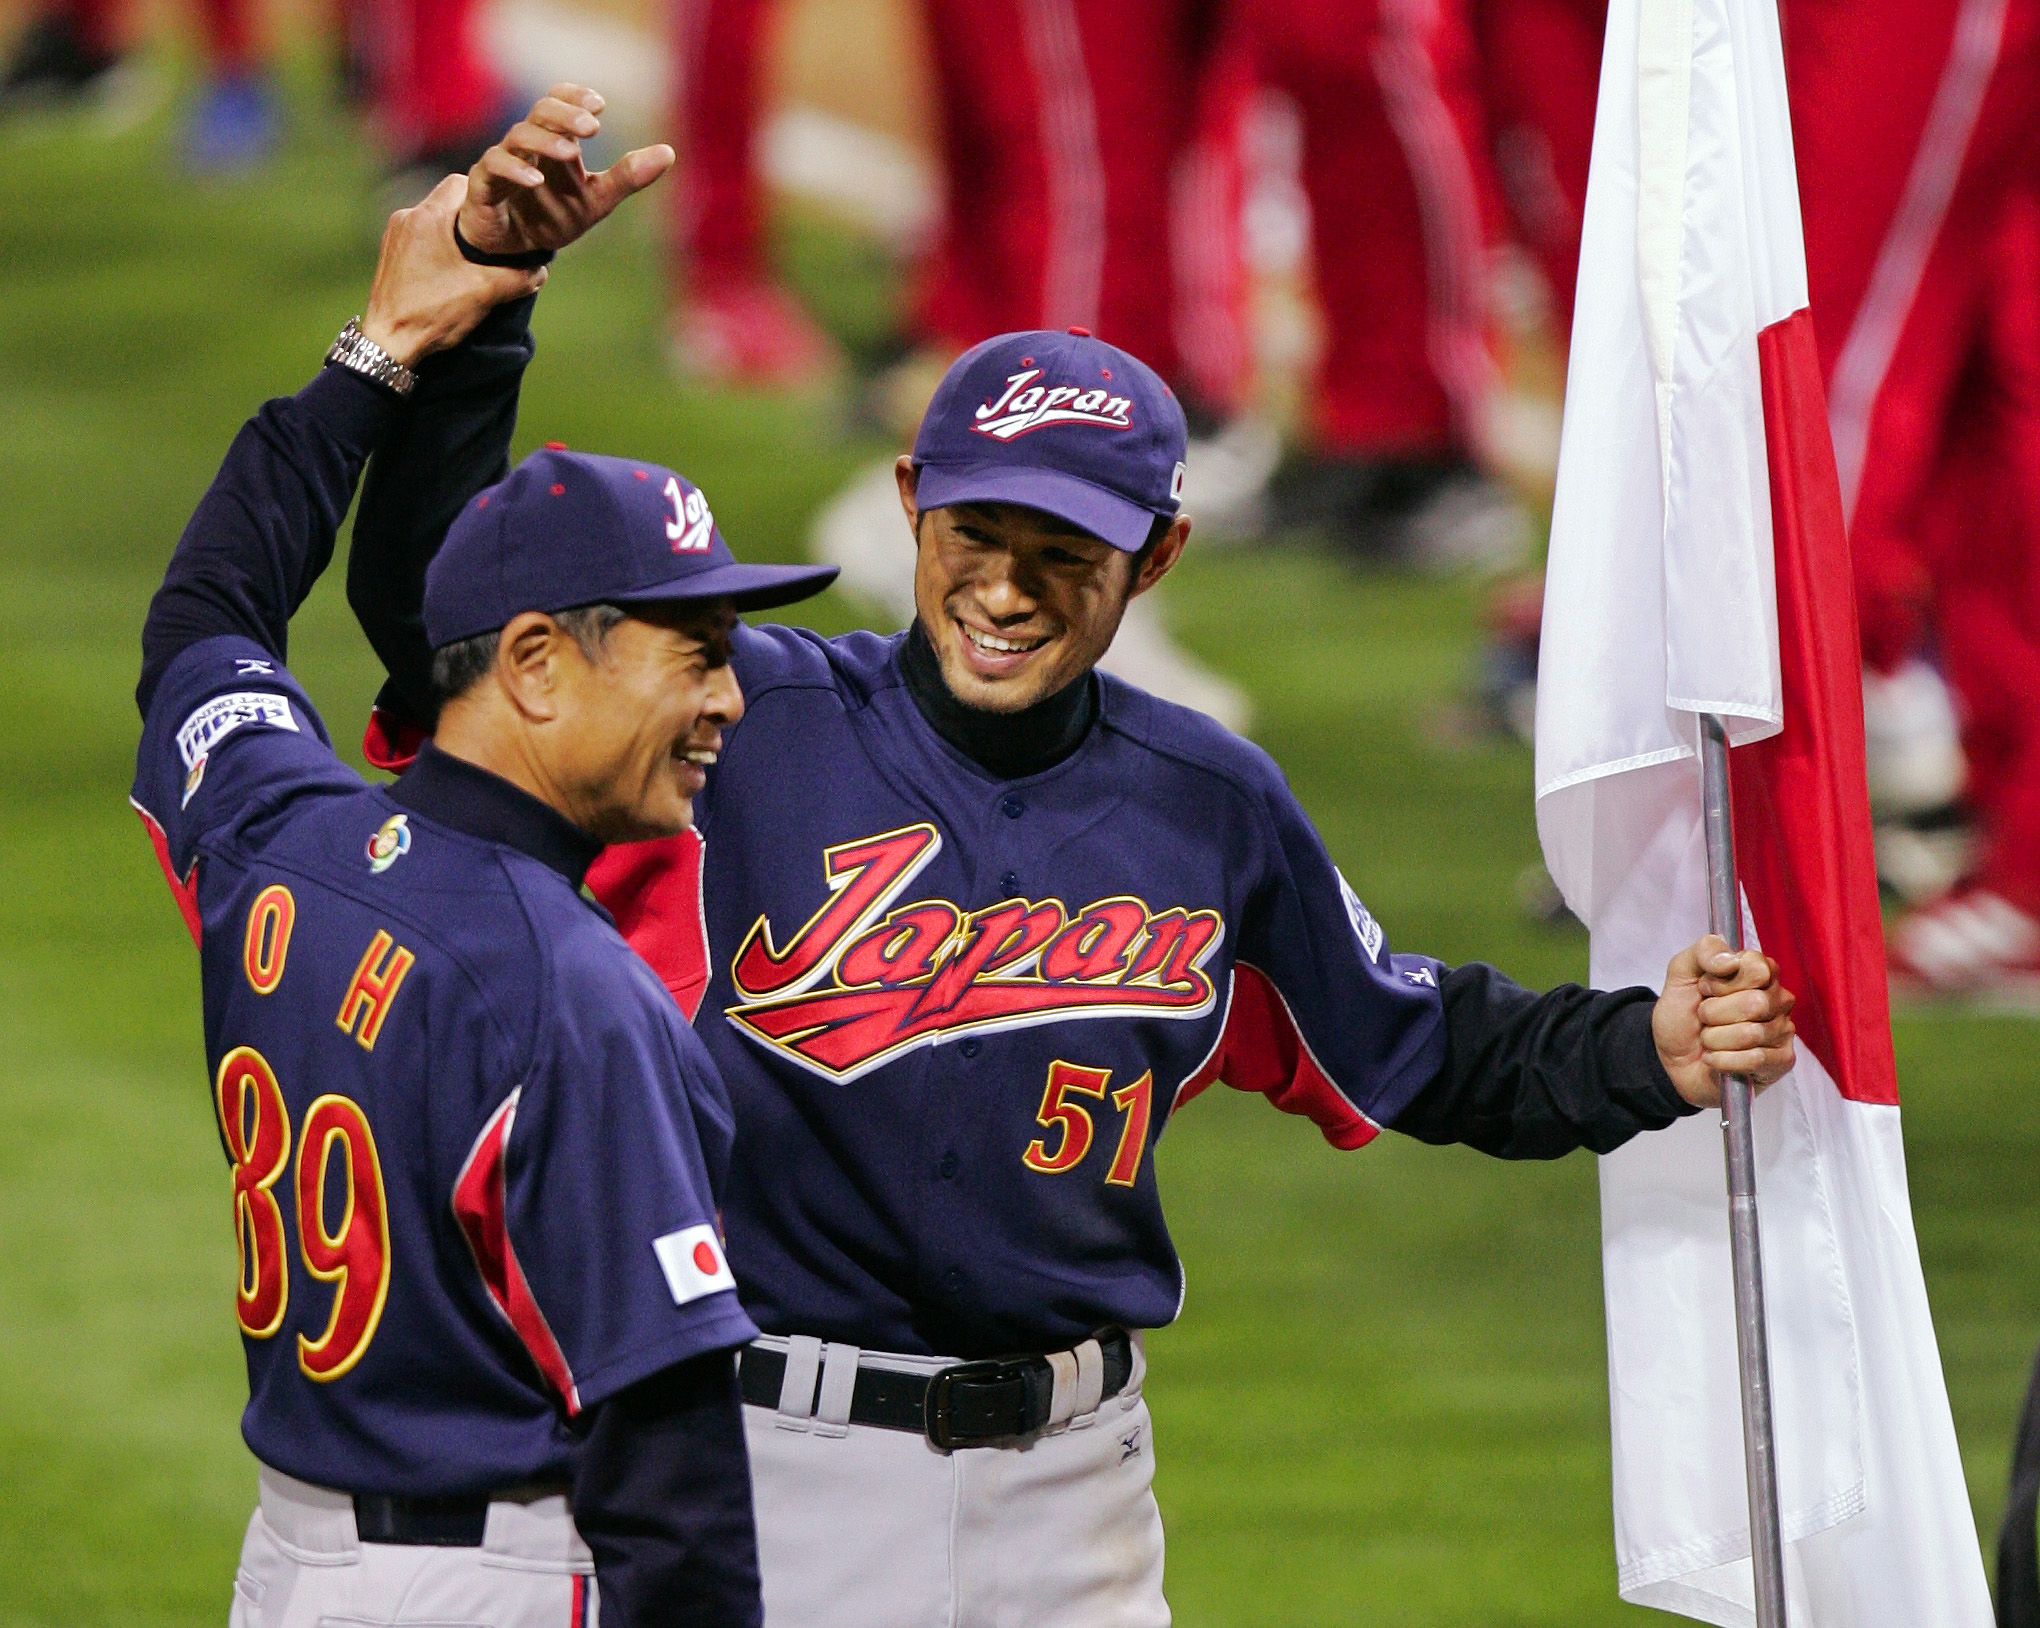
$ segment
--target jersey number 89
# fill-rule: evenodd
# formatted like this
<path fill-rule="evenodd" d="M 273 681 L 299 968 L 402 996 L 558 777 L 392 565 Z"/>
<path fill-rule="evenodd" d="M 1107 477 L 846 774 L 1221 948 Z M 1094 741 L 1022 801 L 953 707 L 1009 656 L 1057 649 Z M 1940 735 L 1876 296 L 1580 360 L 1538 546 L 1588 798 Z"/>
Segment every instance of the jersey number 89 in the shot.
<path fill-rule="evenodd" d="M 301 1126 L 293 1183 L 298 1238 L 304 1263 L 314 1278 L 337 1285 L 325 1330 L 315 1339 L 298 1335 L 299 1368 L 309 1377 L 322 1383 L 342 1376 L 360 1360 L 376 1331 L 390 1284 L 390 1249 L 385 1192 L 372 1132 L 360 1107 L 347 1097 L 327 1093 L 308 1106 Z M 243 1045 L 230 1051 L 220 1064 L 215 1097 L 221 1131 L 232 1166 L 232 1207 L 239 1254 L 236 1312 L 241 1330 L 252 1339 L 272 1338 L 282 1326 L 288 1300 L 289 1278 L 282 1213 L 273 1190 L 290 1163 L 293 1134 L 282 1090 L 270 1063 L 259 1052 Z M 336 1218 L 327 1194 L 334 1185 L 341 1195 Z"/>

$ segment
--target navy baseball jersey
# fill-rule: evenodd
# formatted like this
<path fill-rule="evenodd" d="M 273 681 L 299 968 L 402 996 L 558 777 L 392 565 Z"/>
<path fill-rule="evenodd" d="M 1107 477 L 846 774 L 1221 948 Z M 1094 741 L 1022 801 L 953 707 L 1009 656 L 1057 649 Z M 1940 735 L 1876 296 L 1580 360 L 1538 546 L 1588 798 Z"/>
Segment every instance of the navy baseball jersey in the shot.
<path fill-rule="evenodd" d="M 515 788 L 433 751 L 396 787 L 371 787 L 338 761 L 305 692 L 262 644 L 230 635 L 199 641 L 172 660 L 148 706 L 134 793 L 201 947 L 205 1041 L 218 1128 L 231 1175 L 221 1188 L 240 1252 L 234 1309 L 245 1341 L 250 1391 L 243 1432 L 258 1459 L 299 1479 L 353 1491 L 439 1497 L 565 1477 L 572 1416 L 667 1366 L 750 1339 L 717 1229 L 714 1194 L 730 1156 L 731 1106 L 701 1045 L 654 976 L 577 886 L 595 846 Z M 459 805 L 484 812 L 457 829 L 429 813 Z M 503 822 L 501 841 L 469 833 Z"/>
<path fill-rule="evenodd" d="M 1218 1079 L 1313 1119 L 1336 1147 L 1361 1147 L 1438 1073 L 1446 1051 L 1437 961 L 1390 952 L 1380 927 L 1336 870 L 1272 759 L 1206 718 L 1098 674 L 1098 721 L 1072 756 L 1033 777 L 998 780 L 947 744 L 921 715 L 903 681 L 899 638 L 741 628 L 734 660 L 748 703 L 697 806 L 709 980 L 695 1021 L 730 1090 L 740 1132 L 723 1214 L 746 1305 L 763 1328 L 885 1349 L 963 1355 L 1068 1345 L 1104 1323 L 1156 1327 L 1177 1314 L 1184 1283 L 1157 1192 L 1151 1149 L 1173 1111 Z M 641 921 L 646 866 L 613 849 L 596 889 Z"/>

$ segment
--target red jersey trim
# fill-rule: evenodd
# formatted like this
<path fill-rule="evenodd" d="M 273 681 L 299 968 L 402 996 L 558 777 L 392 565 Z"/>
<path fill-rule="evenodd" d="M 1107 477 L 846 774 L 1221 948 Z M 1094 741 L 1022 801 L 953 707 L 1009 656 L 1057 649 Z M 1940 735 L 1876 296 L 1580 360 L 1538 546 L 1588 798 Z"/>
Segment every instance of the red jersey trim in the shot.
<path fill-rule="evenodd" d="M 562 1351 L 532 1295 L 507 1232 L 504 1189 L 506 1148 L 521 1091 L 513 1091 L 483 1127 L 456 1181 L 451 1205 L 488 1292 L 572 1417 L 581 1411 L 576 1383 Z"/>
<path fill-rule="evenodd" d="M 1221 1037 L 1203 1063 L 1177 1088 L 1170 1113 L 1219 1080 L 1236 1089 L 1264 1094 L 1277 1109 L 1310 1118 L 1333 1146 L 1349 1151 L 1367 1145 L 1381 1128 L 1355 1107 L 1326 1073 L 1305 1040 L 1284 997 L 1264 972 L 1243 961 L 1235 964 Z"/>
<path fill-rule="evenodd" d="M 690 1023 L 697 1015 L 710 981 L 711 963 L 702 886 L 705 843 L 691 828 L 671 837 L 610 846 L 591 864 L 586 880 L 589 891 L 609 911 L 629 945 L 655 971 Z"/>
<path fill-rule="evenodd" d="M 202 926 L 196 891 L 198 861 L 195 855 L 185 878 L 177 877 L 169 851 L 166 832 L 150 811 L 130 797 L 130 802 L 146 827 L 157 859 L 195 946 L 201 944 Z"/>

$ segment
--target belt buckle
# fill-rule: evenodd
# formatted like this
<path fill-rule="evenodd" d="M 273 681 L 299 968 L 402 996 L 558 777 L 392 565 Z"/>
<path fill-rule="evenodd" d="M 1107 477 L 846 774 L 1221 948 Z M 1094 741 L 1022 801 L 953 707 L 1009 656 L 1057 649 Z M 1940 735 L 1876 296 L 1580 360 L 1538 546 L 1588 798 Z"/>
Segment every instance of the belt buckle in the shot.
<path fill-rule="evenodd" d="M 958 1386 L 990 1386 L 1010 1383 L 1020 1385 L 1024 1394 L 1030 1370 L 1025 1359 L 986 1359 L 956 1364 L 938 1371 L 929 1381 L 924 1401 L 924 1433 L 931 1444 L 944 1452 L 1009 1439 L 1006 1433 L 991 1434 L 959 1433 L 953 1429 L 949 1414 Z"/>

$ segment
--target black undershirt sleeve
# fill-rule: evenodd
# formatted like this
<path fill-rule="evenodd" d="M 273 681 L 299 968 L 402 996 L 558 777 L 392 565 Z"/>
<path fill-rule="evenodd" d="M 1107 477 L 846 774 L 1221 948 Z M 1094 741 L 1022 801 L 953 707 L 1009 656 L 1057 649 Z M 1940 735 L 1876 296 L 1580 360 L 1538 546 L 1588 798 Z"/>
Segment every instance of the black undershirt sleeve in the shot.
<path fill-rule="evenodd" d="M 370 462 L 354 524 L 347 579 L 348 602 L 390 676 L 376 704 L 402 721 L 427 729 L 437 720 L 429 682 L 431 653 L 422 618 L 425 573 L 454 517 L 470 497 L 507 476 L 522 376 L 536 348 L 529 328 L 536 295 L 498 305 L 460 345 L 425 360 L 418 369 L 419 382 Z"/>
<path fill-rule="evenodd" d="M 1583 1147 L 1603 1154 L 1641 1132 L 1661 1128 L 1697 1110 L 1680 1097 L 1662 1066 L 1650 1028 L 1655 995 L 1644 987 L 1600 993 L 1569 984 L 1541 994 L 1524 989 L 1489 965 L 1472 963 L 1447 970 L 1440 982 L 1448 1042 L 1443 1067 L 1392 1122 L 1392 1128 L 1432 1144 L 1461 1143 L 1507 1159 L 1552 1159 Z"/>
<path fill-rule="evenodd" d="M 718 1351 L 674 1365 L 600 1403 L 578 1453 L 573 1484 L 574 1522 L 594 1555 L 603 1628 L 757 1628 L 763 1616 L 741 1398 L 731 1352 Z"/>

